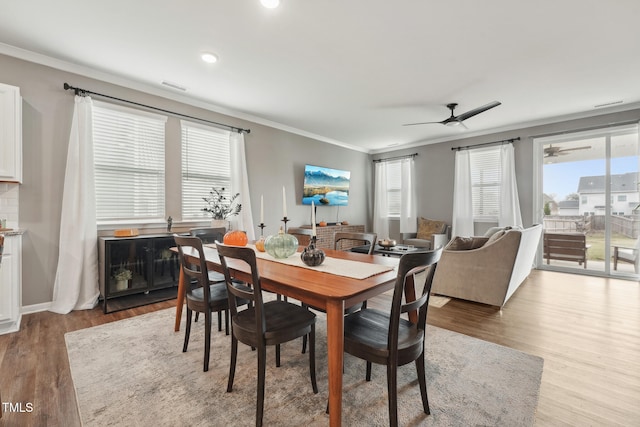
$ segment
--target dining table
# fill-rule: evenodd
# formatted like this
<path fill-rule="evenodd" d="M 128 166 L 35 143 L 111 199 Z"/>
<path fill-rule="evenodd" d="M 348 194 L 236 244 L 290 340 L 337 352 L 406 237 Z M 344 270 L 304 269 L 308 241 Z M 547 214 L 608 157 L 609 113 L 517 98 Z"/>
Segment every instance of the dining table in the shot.
<path fill-rule="evenodd" d="M 342 417 L 342 410 L 344 339 L 344 309 L 367 300 L 393 288 L 397 272 L 398 259 L 373 255 L 327 249 L 323 249 L 326 255 L 325 262 L 317 267 L 305 268 L 278 260 L 263 253 L 257 252 L 257 266 L 263 289 L 297 300 L 311 306 L 323 309 L 326 313 L 327 330 L 329 425 L 336 427 L 341 425 Z M 362 263 L 378 265 L 376 273 L 366 277 L 350 277 L 330 272 L 323 264 L 331 264 L 332 260 L 346 260 L 337 262 L 343 263 L 352 261 L 354 267 L 363 267 Z M 251 282 L 251 274 L 248 264 L 238 260 L 228 260 L 228 267 L 233 278 L 242 281 Z M 179 332 L 184 299 L 185 276 L 181 269 L 179 277 L 175 324 L 174 330 Z M 204 245 L 204 255 L 208 269 L 223 272 L 215 244 Z M 197 261 L 199 255 L 191 248 L 183 248 L 184 256 L 191 262 Z M 290 256 L 300 258 L 300 253 Z"/>

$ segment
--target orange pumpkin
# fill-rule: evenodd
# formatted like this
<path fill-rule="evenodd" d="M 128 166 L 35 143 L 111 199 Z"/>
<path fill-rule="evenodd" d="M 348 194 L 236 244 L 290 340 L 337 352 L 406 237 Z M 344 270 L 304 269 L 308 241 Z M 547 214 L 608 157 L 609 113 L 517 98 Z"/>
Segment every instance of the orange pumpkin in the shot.
<path fill-rule="evenodd" d="M 327 222 L 323 221 L 320 221 L 318 225 L 321 227 L 325 227 L 327 226 Z"/>
<path fill-rule="evenodd" d="M 255 244 L 256 249 L 260 252 L 265 252 L 265 245 L 264 247 L 265 240 L 262 236 Z"/>
<path fill-rule="evenodd" d="M 226 233 L 223 238 L 223 242 L 225 245 L 236 246 L 246 246 L 248 242 L 247 234 L 243 231 L 237 230 L 233 230 Z"/>

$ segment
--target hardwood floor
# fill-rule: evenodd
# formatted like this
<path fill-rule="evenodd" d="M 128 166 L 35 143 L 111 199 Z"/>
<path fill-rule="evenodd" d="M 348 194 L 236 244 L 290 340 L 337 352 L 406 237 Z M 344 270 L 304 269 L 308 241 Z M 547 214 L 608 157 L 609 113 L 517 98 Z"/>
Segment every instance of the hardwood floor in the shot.
<path fill-rule="evenodd" d="M 453 300 L 441 308 L 430 307 L 428 320 L 430 324 L 537 355 L 545 359 L 537 416 L 537 426 L 640 426 L 640 285 L 635 282 L 541 271 L 533 271 L 525 284 L 520 288 L 503 309 L 457 300 Z M 174 300 L 106 315 L 99 309 L 62 315 L 46 312 L 24 315 L 20 332 L 0 336 L 0 391 L 3 402 L 22 403 L 22 409 L 27 411 L 27 402 L 33 405 L 33 412 L 5 412 L 0 422 L 4 426 L 79 426 L 80 422 L 66 352 L 64 333 L 145 313 L 174 306 Z M 370 300 L 371 306 L 388 304 L 388 296 Z"/>

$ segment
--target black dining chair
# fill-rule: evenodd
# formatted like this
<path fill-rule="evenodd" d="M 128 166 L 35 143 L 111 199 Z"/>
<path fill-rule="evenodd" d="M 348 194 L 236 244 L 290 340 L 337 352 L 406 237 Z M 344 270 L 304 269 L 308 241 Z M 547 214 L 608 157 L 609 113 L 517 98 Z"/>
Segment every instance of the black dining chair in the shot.
<path fill-rule="evenodd" d="M 344 335 L 344 352 L 366 361 L 366 380 L 370 382 L 372 363 L 387 365 L 387 383 L 390 427 L 398 426 L 397 415 L 397 367 L 415 361 L 424 412 L 430 414 L 426 383 L 425 354 L 425 332 L 428 304 L 432 282 L 437 264 L 442 252 L 441 248 L 434 251 L 407 253 L 400 258 L 390 312 L 367 308 L 355 312 L 345 316 Z M 402 300 L 408 286 L 412 286 L 417 298 L 412 301 Z M 405 312 L 410 316 L 402 316 Z"/>
<path fill-rule="evenodd" d="M 313 392 L 318 394 L 315 366 L 315 314 L 300 306 L 281 300 L 264 302 L 259 272 L 257 267 L 256 254 L 252 248 L 218 244 L 218 252 L 225 275 L 231 315 L 232 334 L 231 356 L 227 392 L 232 392 L 236 366 L 238 341 L 257 349 L 258 369 L 256 416 L 256 426 L 262 426 L 264 403 L 266 364 L 266 347 L 273 345 L 277 346 L 281 344 L 303 336 L 309 336 L 309 370 Z M 229 265 L 230 261 L 240 261 L 249 266 L 251 273 L 251 282 L 247 285 L 234 282 Z M 252 302 L 243 310 L 237 310 L 243 300 Z"/>
<path fill-rule="evenodd" d="M 204 371 L 208 371 L 210 355 L 211 329 L 211 312 L 224 312 L 226 321 L 225 332 L 229 336 L 229 309 L 227 291 L 225 282 L 213 283 L 209 280 L 202 242 L 198 237 L 180 236 L 173 234 L 178 249 L 180 262 L 186 279 L 185 294 L 186 308 L 187 306 L 186 316 L 185 337 L 183 347 L 183 352 L 187 351 L 190 336 L 193 312 L 204 313 L 205 321 Z M 195 251 L 194 255 L 199 258 L 199 263 L 188 262 L 184 254 L 186 248 Z M 248 300 L 242 300 L 238 302 L 246 306 Z"/>

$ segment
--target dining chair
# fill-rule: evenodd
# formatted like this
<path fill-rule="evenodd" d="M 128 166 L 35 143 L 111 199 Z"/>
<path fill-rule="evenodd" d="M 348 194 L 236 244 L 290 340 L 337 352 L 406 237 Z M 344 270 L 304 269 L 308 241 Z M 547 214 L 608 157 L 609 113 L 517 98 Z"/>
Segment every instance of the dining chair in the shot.
<path fill-rule="evenodd" d="M 210 354 L 211 330 L 211 312 L 225 313 L 225 333 L 229 336 L 229 307 L 226 286 L 225 282 L 213 283 L 209 280 L 202 242 L 198 237 L 173 235 L 178 249 L 180 262 L 188 286 L 185 286 L 186 316 L 185 337 L 183 347 L 183 352 L 187 351 L 191 329 L 192 317 L 193 312 L 204 312 L 205 320 L 204 371 L 208 371 Z M 190 248 L 195 251 L 194 255 L 199 258 L 199 262 L 195 264 L 187 260 L 184 254 L 186 248 Z M 247 304 L 248 301 L 244 300 L 240 303 Z"/>
<path fill-rule="evenodd" d="M 351 232 L 334 232 L 334 249 L 339 250 L 341 249 L 341 242 L 347 240 L 351 242 L 356 241 L 369 245 L 368 254 L 372 255 L 377 239 L 377 233 Z M 345 308 L 345 315 L 367 307 L 367 300 Z M 306 339 L 303 338 L 302 354 L 306 353 Z M 318 307 L 310 306 L 312 309 L 319 311 L 324 312 L 326 311 Z M 310 307 L 305 304 L 303 302 L 303 306 Z M 351 249 L 349 248 L 345 250 Z"/>
<path fill-rule="evenodd" d="M 310 228 L 291 227 L 288 229 L 288 233 L 297 237 L 300 245 L 304 246 L 308 246 L 310 242 L 312 236 L 313 230 Z"/>
<path fill-rule="evenodd" d="M 318 394 L 315 365 L 315 329 L 316 315 L 305 308 L 282 300 L 263 302 L 261 281 L 257 266 L 256 255 L 252 248 L 218 244 L 218 253 L 225 275 L 231 315 L 232 334 L 231 356 L 227 392 L 232 392 L 236 366 L 238 341 L 243 343 L 257 350 L 258 373 L 256 415 L 256 426 L 261 426 L 263 421 L 266 366 L 266 347 L 272 345 L 276 346 L 303 336 L 309 336 L 309 370 L 313 392 Z M 234 282 L 229 266 L 232 261 L 241 261 L 250 267 L 251 281 L 249 286 Z M 249 300 L 250 304 L 243 310 L 237 310 L 243 300 Z"/>
<path fill-rule="evenodd" d="M 394 289 L 390 312 L 367 308 L 354 312 L 344 317 L 344 352 L 366 361 L 366 380 L 370 382 L 372 363 L 387 365 L 387 383 L 390 427 L 398 426 L 397 415 L 397 367 L 415 361 L 424 412 L 430 414 L 427 393 L 425 363 L 425 332 L 428 304 L 432 282 L 438 261 L 442 253 L 442 247 L 434 251 L 426 251 L 404 254 L 400 259 Z M 403 299 L 403 295 L 416 295 L 417 298 L 407 298 Z M 422 283 L 421 292 L 418 285 Z M 401 316 L 406 313 L 410 315 Z"/>
<path fill-rule="evenodd" d="M 368 253 L 369 255 L 373 254 L 374 249 L 377 241 L 377 233 L 353 232 L 334 232 L 334 249 L 339 250 L 343 249 L 342 247 L 346 241 L 350 242 L 351 244 L 349 248 L 353 246 L 353 241 L 363 242 L 369 246 Z"/>

